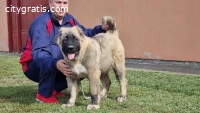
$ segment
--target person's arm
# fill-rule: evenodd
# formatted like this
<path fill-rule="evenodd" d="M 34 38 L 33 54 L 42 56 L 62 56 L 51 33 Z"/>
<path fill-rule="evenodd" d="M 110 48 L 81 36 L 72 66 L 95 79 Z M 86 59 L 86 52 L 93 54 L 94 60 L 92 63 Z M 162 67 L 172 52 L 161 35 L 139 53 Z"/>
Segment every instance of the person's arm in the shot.
<path fill-rule="evenodd" d="M 30 31 L 29 32 L 32 42 L 32 53 L 33 59 L 38 67 L 45 70 L 49 70 L 53 68 L 54 69 L 58 69 L 56 68 L 56 64 L 58 60 L 58 59 L 51 57 L 51 48 L 50 39 L 48 35 L 47 29 L 46 29 L 45 25 L 38 25 L 38 26 L 40 28 L 34 29 Z"/>
<path fill-rule="evenodd" d="M 105 33 L 106 31 L 102 29 L 102 25 L 98 25 L 93 28 L 86 28 L 79 23 L 74 17 L 73 19 L 75 23 L 75 25 L 76 25 L 81 28 L 86 36 L 90 37 L 94 36 L 99 33 Z"/>

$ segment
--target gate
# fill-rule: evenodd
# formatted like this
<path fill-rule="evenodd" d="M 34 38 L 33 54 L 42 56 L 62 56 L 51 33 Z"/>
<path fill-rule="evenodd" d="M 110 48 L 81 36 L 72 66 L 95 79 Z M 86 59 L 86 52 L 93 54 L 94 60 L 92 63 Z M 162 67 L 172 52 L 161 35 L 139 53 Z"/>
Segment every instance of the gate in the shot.
<path fill-rule="evenodd" d="M 32 21 L 33 21 L 35 17 L 42 13 L 41 10 L 42 7 L 46 7 L 47 10 L 48 6 L 48 1 L 50 0 L 7 0 L 7 11 L 10 11 L 6 14 L 8 14 L 8 28 L 9 52 L 16 52 L 20 53 L 22 51 L 22 47 L 23 47 L 26 41 L 26 39 L 28 35 L 28 30 Z M 20 7 L 20 11 L 19 9 Z"/>

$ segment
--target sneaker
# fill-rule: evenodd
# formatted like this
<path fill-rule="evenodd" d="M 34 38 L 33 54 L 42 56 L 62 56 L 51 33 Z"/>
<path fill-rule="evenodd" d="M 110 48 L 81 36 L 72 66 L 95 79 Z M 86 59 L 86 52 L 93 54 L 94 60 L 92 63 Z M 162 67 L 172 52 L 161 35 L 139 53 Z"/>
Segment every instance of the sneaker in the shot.
<path fill-rule="evenodd" d="M 53 92 L 53 96 L 60 97 L 64 97 L 65 95 L 63 93 L 59 92 L 57 92 L 54 88 Z"/>
<path fill-rule="evenodd" d="M 55 104 L 53 103 L 58 103 L 58 100 L 53 96 L 51 96 L 47 98 L 44 97 L 39 94 L 38 93 L 37 91 L 36 97 L 36 101 L 41 102 Z"/>

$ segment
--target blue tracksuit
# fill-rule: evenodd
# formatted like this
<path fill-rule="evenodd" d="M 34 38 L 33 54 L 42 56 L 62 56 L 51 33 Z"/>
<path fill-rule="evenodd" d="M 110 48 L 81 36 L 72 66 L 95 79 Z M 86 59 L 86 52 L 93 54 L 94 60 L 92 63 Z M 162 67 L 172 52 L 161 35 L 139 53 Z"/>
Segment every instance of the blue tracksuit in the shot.
<path fill-rule="evenodd" d="M 48 12 L 45 12 L 38 16 L 32 23 L 29 30 L 29 35 L 26 42 L 25 46 L 23 48 L 20 60 L 24 74 L 30 79 L 34 81 L 39 83 L 38 93 L 45 97 L 47 97 L 51 96 L 53 88 L 54 90 L 55 88 L 58 92 L 63 90 L 63 89 L 67 88 L 66 76 L 57 70 L 56 64 L 58 60 L 63 59 L 63 56 L 59 47 L 56 42 L 56 37 L 57 37 L 59 33 L 59 29 L 64 26 L 65 27 L 71 27 L 75 25 L 80 27 L 83 31 L 86 36 L 90 36 L 91 37 L 99 33 L 105 32 L 101 27 L 101 25 L 97 26 L 92 29 L 88 29 L 79 24 L 75 18 L 72 15 L 68 14 L 65 15 L 62 24 L 60 25 L 58 21 L 57 21 L 49 10 L 46 11 Z"/>

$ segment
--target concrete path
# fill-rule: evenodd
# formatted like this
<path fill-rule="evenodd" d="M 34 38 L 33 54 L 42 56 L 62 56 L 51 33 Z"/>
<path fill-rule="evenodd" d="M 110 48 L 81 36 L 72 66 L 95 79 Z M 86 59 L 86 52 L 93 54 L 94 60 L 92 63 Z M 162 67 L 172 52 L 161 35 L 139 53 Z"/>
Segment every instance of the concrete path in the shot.
<path fill-rule="evenodd" d="M 196 74 L 200 75 L 200 63 L 198 62 L 185 62 L 169 61 L 152 60 L 135 59 L 126 59 L 126 66 L 127 68 L 140 69 L 150 70 L 161 71 L 172 72 L 177 73 L 192 74 Z"/>

